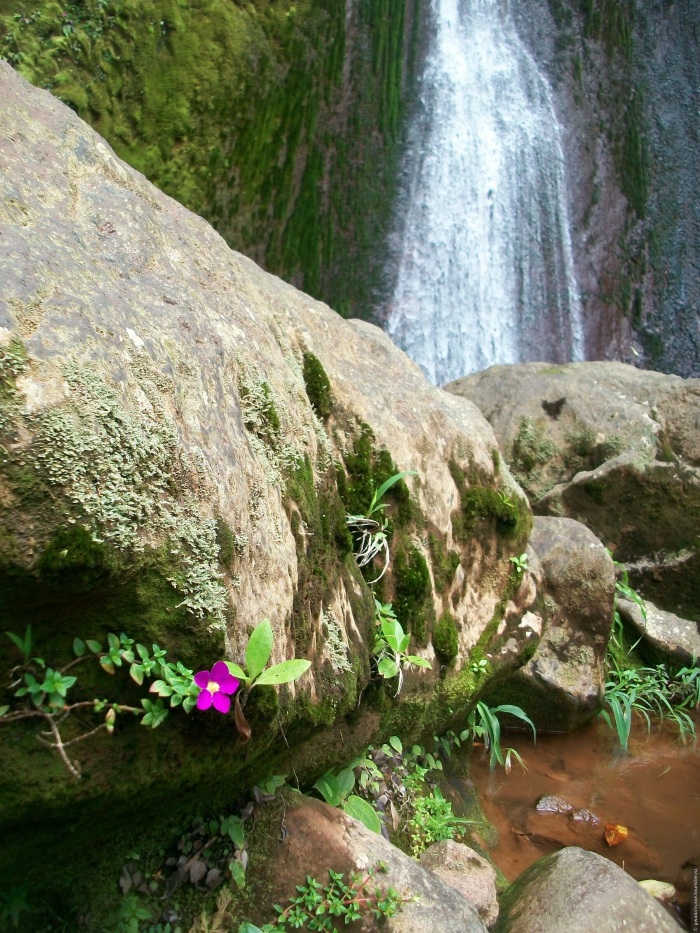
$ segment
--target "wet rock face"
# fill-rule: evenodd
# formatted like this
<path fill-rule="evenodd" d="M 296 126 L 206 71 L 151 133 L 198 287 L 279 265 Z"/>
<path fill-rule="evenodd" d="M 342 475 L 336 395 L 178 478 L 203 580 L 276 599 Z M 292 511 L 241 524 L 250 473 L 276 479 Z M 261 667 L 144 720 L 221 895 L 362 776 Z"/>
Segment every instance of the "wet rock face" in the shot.
<path fill-rule="evenodd" d="M 619 599 L 616 604 L 622 620 L 630 625 L 636 633 L 634 640 L 641 639 L 642 652 L 646 651 L 651 654 L 653 661 L 671 662 L 674 666 L 693 665 L 700 656 L 700 636 L 697 623 L 658 609 L 651 601 L 645 601 L 645 613 L 643 614 L 639 605 L 629 600 Z"/>
<path fill-rule="evenodd" d="M 593 362 L 554 366 L 538 363 L 493 368 L 451 383 L 448 390 L 474 401 L 493 426 L 503 454 L 528 495 L 536 513 L 571 517 L 587 525 L 614 553 L 615 559 L 627 565 L 632 585 L 663 608 L 696 620 L 700 601 L 700 559 L 698 555 L 696 510 L 700 505 L 700 381 L 645 371 L 618 363 Z"/>
<path fill-rule="evenodd" d="M 676 933 L 680 928 L 673 918 L 633 879 L 621 869 L 601 856 L 576 847 L 571 847 L 541 859 L 524 872 L 508 890 L 501 900 L 501 911 L 496 929 L 497 933 L 584 933 L 595 930 L 599 933 L 622 933 L 631 929 L 638 933 Z"/>

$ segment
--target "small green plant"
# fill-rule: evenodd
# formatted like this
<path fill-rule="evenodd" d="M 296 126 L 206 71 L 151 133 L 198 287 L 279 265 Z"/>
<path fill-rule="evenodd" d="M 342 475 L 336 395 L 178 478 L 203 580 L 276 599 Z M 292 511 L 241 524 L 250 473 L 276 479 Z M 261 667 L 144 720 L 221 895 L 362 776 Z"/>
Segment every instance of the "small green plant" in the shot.
<path fill-rule="evenodd" d="M 645 623 L 647 615 L 645 600 L 630 586 L 626 567 L 615 561 L 618 578 L 615 585 L 615 601 L 612 630 L 606 654 L 607 679 L 605 685 L 605 707 L 598 715 L 616 734 L 621 751 L 627 753 L 635 714 L 643 720 L 650 732 L 653 719 L 673 722 L 678 730 L 680 740 L 684 742 L 690 737 L 695 741 L 696 735 L 695 724 L 689 712 L 700 700 L 700 668 L 695 664 L 691 667 L 683 667 L 674 674 L 663 664 L 653 667 L 635 665 L 631 656 L 643 637 L 641 635 L 630 647 L 626 646 L 623 625 L 617 605 L 620 597 L 636 603 Z"/>
<path fill-rule="evenodd" d="M 488 670 L 489 662 L 485 657 L 481 659 L 470 663 L 469 667 L 470 667 L 471 672 L 478 676 L 482 676 L 486 674 Z"/>
<path fill-rule="evenodd" d="M 406 829 L 410 842 L 411 854 L 417 858 L 427 847 L 437 842 L 454 839 L 459 826 L 473 823 L 473 821 L 455 816 L 451 804 L 443 795 L 439 787 L 434 787 L 427 792 L 425 777 L 429 769 L 415 765 L 412 773 L 407 776 L 405 784 L 409 796 L 411 815 L 407 822 Z"/>
<path fill-rule="evenodd" d="M 599 715 L 616 734 L 622 751 L 627 752 L 634 714 L 638 714 L 645 722 L 649 732 L 651 728 L 651 718 L 673 722 L 678 729 L 680 740 L 684 742 L 691 736 L 694 742 L 696 738 L 695 724 L 688 710 L 697 705 L 700 668 L 683 668 L 675 676 L 662 664 L 656 667 L 622 668 L 609 656 L 609 670 L 605 688 L 605 707 Z"/>
<path fill-rule="evenodd" d="M 279 933 L 289 928 L 338 933 L 335 923 L 343 926 L 361 919 L 363 915 L 368 913 L 379 919 L 394 917 L 402 903 L 412 900 L 392 888 L 384 890 L 374 885 L 376 873 L 387 870 L 382 862 L 365 874 L 352 874 L 347 882 L 344 875 L 329 869 L 329 882 L 325 885 L 308 875 L 305 884 L 297 886 L 298 896 L 292 899 L 286 908 L 274 904 L 274 909 L 279 914 L 274 924 L 265 924 L 262 929 L 249 922 L 242 923 L 237 933 Z"/>
<path fill-rule="evenodd" d="M 468 729 L 464 731 L 473 737 L 483 739 L 485 747 L 489 754 L 489 763 L 491 770 L 498 764 L 504 767 L 507 773 L 511 770 L 513 758 L 524 768 L 525 764 L 519 753 L 513 748 L 502 749 L 501 744 L 501 727 L 498 713 L 504 713 L 517 718 L 529 725 L 533 732 L 533 737 L 536 742 L 536 728 L 528 716 L 520 707 L 510 704 L 503 704 L 493 708 L 489 707 L 486 703 L 479 701 L 469 715 L 468 720 Z"/>
<path fill-rule="evenodd" d="M 379 576 L 372 580 L 369 585 L 377 583 L 385 574 L 390 562 L 390 555 L 387 531 L 389 521 L 383 513 L 387 506 L 387 502 L 382 502 L 382 498 L 390 488 L 405 477 L 411 475 L 418 475 L 412 469 L 392 475 L 374 492 L 368 510 L 363 515 L 347 515 L 346 522 L 356 544 L 355 556 L 359 567 L 362 568 L 373 563 L 377 557 L 383 556 L 383 565 Z M 381 522 L 373 516 L 381 516 Z"/>
<path fill-rule="evenodd" d="M 381 824 L 376 811 L 368 801 L 357 795 L 351 793 L 355 786 L 355 780 L 354 768 L 359 766 L 373 768 L 373 762 L 365 759 L 358 759 L 335 775 L 329 770 L 314 783 L 313 789 L 317 791 L 329 805 L 342 809 L 351 816 L 363 823 L 370 830 L 377 833 L 381 833 Z"/>
<path fill-rule="evenodd" d="M 431 663 L 426 659 L 407 653 L 410 641 L 410 634 L 405 633 L 392 608 L 391 604 L 383 604 L 375 598 L 375 620 L 377 625 L 373 650 L 379 675 L 387 680 L 398 678 L 396 696 L 400 693 L 403 682 L 403 671 L 405 667 L 413 665 L 431 668 Z"/>
<path fill-rule="evenodd" d="M 513 556 L 509 558 L 510 561 L 514 566 L 515 571 L 518 578 L 522 577 L 524 573 L 528 568 L 528 558 L 527 553 L 523 553 L 518 556 Z"/>

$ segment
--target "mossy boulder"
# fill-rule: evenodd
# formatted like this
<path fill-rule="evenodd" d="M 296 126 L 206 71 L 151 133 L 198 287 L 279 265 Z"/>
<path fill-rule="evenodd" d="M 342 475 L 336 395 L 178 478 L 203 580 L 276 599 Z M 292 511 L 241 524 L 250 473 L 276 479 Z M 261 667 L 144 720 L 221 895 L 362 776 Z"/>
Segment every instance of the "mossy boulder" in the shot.
<path fill-rule="evenodd" d="M 700 600 L 700 554 L 698 550 L 697 518 L 700 507 L 700 450 L 697 427 L 700 417 L 700 381 L 638 369 L 618 362 L 587 362 L 559 366 L 537 363 L 495 367 L 452 383 L 447 390 L 473 401 L 493 426 L 503 454 L 528 496 L 536 513 L 568 517 L 586 524 L 614 553 L 615 559 L 626 564 L 632 584 L 663 608 L 698 621 Z"/>
<path fill-rule="evenodd" d="M 133 715 L 119 717 L 112 737 L 104 730 L 73 748 L 83 776 L 74 782 L 57 754 L 42 747 L 33 718 L 1 723 L 5 754 L 0 782 L 0 826 L 17 844 L 4 848 L 0 869 L 5 883 L 21 879 L 61 826 L 63 881 L 98 840 L 124 839 L 147 829 L 157 813 L 172 814 L 231 799 L 272 773 L 289 772 L 289 747 L 299 779 L 306 781 L 394 731 L 411 740 L 440 731 L 467 709 L 476 685 L 464 662 L 477 644 L 483 652 L 511 577 L 510 557 L 523 547 L 530 516 L 527 503 L 505 467 L 494 460 L 494 433 L 473 405 L 434 388 L 376 326 L 347 320 L 230 250 L 218 234 L 119 160 L 99 136 L 49 93 L 34 89 L 5 64 L 0 64 L 3 111 L 0 294 L 0 628 L 23 638 L 31 625 L 33 649 L 53 670 L 71 663 L 74 638 L 101 642 L 122 632 L 149 651 L 154 643 L 190 670 L 208 669 L 222 656 L 242 664 L 250 631 L 265 617 L 273 629 L 272 663 L 306 656 L 312 668 L 295 684 L 251 693 L 246 712 L 254 737 L 244 746 L 230 717 L 174 711 L 156 731 L 144 729 Z M 447 678 L 424 668 L 408 677 L 398 701 L 373 668 L 375 595 L 389 601 L 397 594 L 418 605 L 425 629 L 410 648 L 431 659 L 434 621 L 449 607 L 459 634 L 459 651 Z M 355 559 L 345 513 L 368 509 L 374 490 L 395 470 L 414 470 L 385 497 L 390 566 L 373 594 Z M 102 697 L 138 709 L 149 688 L 131 679 L 124 663 L 113 675 L 81 660 L 71 699 Z M 7 678 L 22 652 L 8 641 L 0 668 L 3 706 L 16 702 Z M 461 518 L 473 486 L 485 507 L 470 511 L 470 529 Z M 518 518 L 504 523 L 494 511 L 499 494 Z M 432 570 L 432 553 L 449 555 L 450 572 Z M 405 553 L 412 586 L 393 571 Z"/>

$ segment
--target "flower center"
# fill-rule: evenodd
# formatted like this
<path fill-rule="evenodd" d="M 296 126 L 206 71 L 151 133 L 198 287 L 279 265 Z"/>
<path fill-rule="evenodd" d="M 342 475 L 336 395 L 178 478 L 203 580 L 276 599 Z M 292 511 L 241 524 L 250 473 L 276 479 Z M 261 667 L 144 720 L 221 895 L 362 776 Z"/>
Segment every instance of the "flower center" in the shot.
<path fill-rule="evenodd" d="M 220 690 L 220 684 L 214 681 L 210 680 L 207 685 L 207 689 L 210 693 L 214 694 Z"/>

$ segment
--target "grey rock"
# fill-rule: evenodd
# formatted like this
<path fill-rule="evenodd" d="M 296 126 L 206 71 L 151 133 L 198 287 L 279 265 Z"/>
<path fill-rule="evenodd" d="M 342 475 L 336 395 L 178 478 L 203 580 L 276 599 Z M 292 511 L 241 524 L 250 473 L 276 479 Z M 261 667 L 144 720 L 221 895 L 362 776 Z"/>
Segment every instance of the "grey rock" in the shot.
<path fill-rule="evenodd" d="M 477 911 L 481 919 L 489 929 L 494 925 L 498 917 L 498 905 L 496 889 L 496 871 L 488 861 L 467 845 L 450 840 L 445 840 L 432 845 L 420 855 L 420 863 L 465 897 Z"/>
<path fill-rule="evenodd" d="M 534 654 L 527 663 L 509 676 L 497 699 L 506 698 L 524 709 L 540 731 L 571 731 L 592 718 L 603 706 L 604 656 L 611 629 L 614 594 L 614 570 L 612 560 L 603 545 L 587 527 L 570 519 L 536 516 L 529 546 L 537 553 L 543 569 L 543 600 L 546 617 L 544 631 Z"/>
<path fill-rule="evenodd" d="M 576 847 L 570 847 L 540 859 L 518 877 L 501 899 L 501 910 L 496 929 L 497 933 L 625 933 L 678 933 L 680 927 L 667 911 L 634 880 L 620 868 L 601 856 Z"/>
<path fill-rule="evenodd" d="M 623 621 L 631 625 L 651 652 L 660 660 L 683 665 L 692 665 L 700 656 L 700 636 L 697 623 L 657 608 L 651 601 L 645 600 L 646 618 L 638 604 L 630 600 L 618 599 L 617 604 L 618 610 Z"/>
<path fill-rule="evenodd" d="M 536 802 L 536 809 L 538 812 L 555 813 L 569 813 L 574 810 L 574 806 L 562 798 L 554 795 L 544 795 Z"/>
<path fill-rule="evenodd" d="M 700 558 L 697 545 L 697 511 L 700 506 L 700 379 L 685 379 L 611 362 L 589 362 L 555 366 L 539 363 L 495 367 L 451 383 L 445 389 L 475 402 L 494 428 L 504 457 L 527 493 L 536 512 L 573 518 L 586 524 L 629 568 L 631 582 L 662 607 L 695 618 L 700 604 Z"/>

